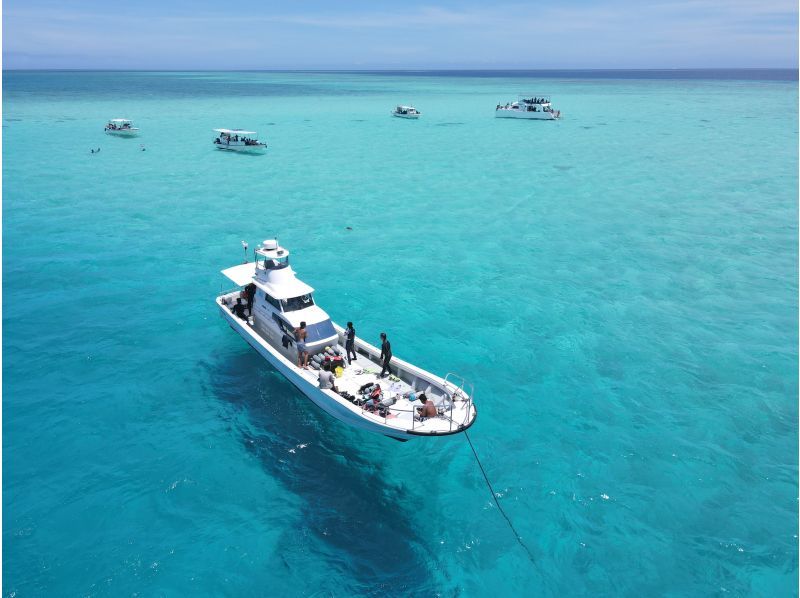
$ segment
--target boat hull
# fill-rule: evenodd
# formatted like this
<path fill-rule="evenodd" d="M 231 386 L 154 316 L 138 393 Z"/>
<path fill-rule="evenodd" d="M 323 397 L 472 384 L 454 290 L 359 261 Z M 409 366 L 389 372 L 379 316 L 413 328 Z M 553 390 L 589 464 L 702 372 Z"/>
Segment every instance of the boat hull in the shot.
<path fill-rule="evenodd" d="M 534 112 L 530 111 L 515 110 L 509 109 L 497 109 L 495 115 L 496 118 L 509 118 L 533 120 L 556 120 L 559 118 L 552 112 L 544 112 L 538 111 Z"/>
<path fill-rule="evenodd" d="M 418 114 L 406 114 L 392 113 L 392 115 L 399 118 L 410 119 L 415 120 L 419 118 L 421 116 Z"/>
<path fill-rule="evenodd" d="M 126 138 L 139 136 L 139 129 L 121 130 L 116 130 L 106 129 L 105 132 L 106 134 L 115 136 L 120 137 L 126 137 Z"/>
<path fill-rule="evenodd" d="M 249 145 L 251 146 L 241 145 L 215 144 L 216 149 L 224 151 L 231 151 L 240 153 L 259 154 L 265 153 L 266 149 L 266 145 Z"/>

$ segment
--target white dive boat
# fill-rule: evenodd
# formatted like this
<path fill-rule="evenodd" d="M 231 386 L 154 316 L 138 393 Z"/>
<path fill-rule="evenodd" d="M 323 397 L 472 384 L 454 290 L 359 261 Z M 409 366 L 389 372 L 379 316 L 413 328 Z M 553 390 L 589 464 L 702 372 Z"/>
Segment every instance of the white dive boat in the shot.
<path fill-rule="evenodd" d="M 245 153 L 263 153 L 267 147 L 265 143 L 257 141 L 256 131 L 249 131 L 238 129 L 213 129 L 219 134 L 214 140 L 214 144 L 217 149 L 231 151 L 235 151 Z"/>
<path fill-rule="evenodd" d="M 391 114 L 396 117 L 410 119 L 418 119 L 421 114 L 417 109 L 411 106 L 398 105 L 392 112 Z"/>
<path fill-rule="evenodd" d="M 263 357 L 316 405 L 332 416 L 352 426 L 404 441 L 416 437 L 451 435 L 464 431 L 474 423 L 477 412 L 472 399 L 472 387 L 461 378 L 452 374 L 442 378 L 392 356 L 388 378 L 381 378 L 381 350 L 357 337 L 353 341 L 357 358 L 349 365 L 337 355 L 344 354 L 345 330 L 332 322 L 329 316 L 313 300 L 313 288 L 298 279 L 289 264 L 289 252 L 274 240 L 266 240 L 254 250 L 254 260 L 223 270 L 223 274 L 237 285 L 236 289 L 225 292 L 216 298 L 222 317 Z M 325 358 L 340 366 L 335 379 L 336 390 L 320 388 L 319 370 Z M 309 369 L 299 367 L 294 331 L 304 322 L 306 326 L 306 348 L 309 353 Z M 422 392 L 436 406 L 436 416 L 420 418 L 417 413 Z M 248 286 L 254 297 L 251 310 L 246 309 L 247 290 Z M 376 405 L 362 404 L 367 397 L 364 392 L 371 393 Z"/>
<path fill-rule="evenodd" d="M 132 137 L 138 135 L 140 129 L 132 126 L 132 120 L 121 118 L 109 119 L 104 129 L 105 133 L 118 136 L 127 137 Z"/>
<path fill-rule="evenodd" d="M 543 120 L 554 120 L 559 119 L 561 115 L 560 111 L 553 110 L 549 96 L 540 96 L 522 97 L 521 95 L 517 102 L 508 103 L 504 105 L 498 104 L 496 108 L 495 116 L 501 118 L 513 118 Z"/>

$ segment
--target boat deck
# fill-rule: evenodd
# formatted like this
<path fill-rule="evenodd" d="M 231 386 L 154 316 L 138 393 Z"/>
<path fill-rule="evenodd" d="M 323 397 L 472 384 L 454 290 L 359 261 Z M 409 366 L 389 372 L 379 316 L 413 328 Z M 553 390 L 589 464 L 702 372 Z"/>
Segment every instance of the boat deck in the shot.
<path fill-rule="evenodd" d="M 380 374 L 382 367 L 379 360 L 379 350 L 374 348 L 375 353 L 371 354 L 362 341 L 356 338 L 357 359 L 345 367 L 341 377 L 336 377 L 335 384 L 338 392 L 346 392 L 358 397 L 360 388 L 367 384 L 380 384 L 383 399 L 394 398 L 396 402 L 387 408 L 386 417 L 354 405 L 360 411 L 362 416 L 391 427 L 414 431 L 419 434 L 442 434 L 457 431 L 462 423 L 471 423 L 471 415 L 472 403 L 463 392 L 454 401 L 450 401 L 450 395 L 458 389 L 454 385 L 450 385 L 449 392 L 445 392 L 444 385 L 436 384 L 436 380 L 427 380 L 409 371 L 414 367 L 393 357 L 390 363 L 391 374 L 381 378 Z M 440 415 L 420 420 L 415 410 L 423 404 L 418 399 L 410 400 L 406 395 L 411 392 L 423 392 L 437 407 Z M 318 371 L 312 370 L 310 375 L 318 381 Z M 344 340 L 342 331 L 340 329 L 340 342 Z"/>

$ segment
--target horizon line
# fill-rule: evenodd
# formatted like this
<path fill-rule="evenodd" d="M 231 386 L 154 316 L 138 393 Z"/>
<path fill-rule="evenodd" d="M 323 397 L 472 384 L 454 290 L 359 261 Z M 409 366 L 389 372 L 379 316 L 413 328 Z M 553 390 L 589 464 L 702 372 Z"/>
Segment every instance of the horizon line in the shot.
<path fill-rule="evenodd" d="M 509 67 L 487 68 L 471 68 L 467 67 L 453 68 L 309 68 L 220 68 L 213 69 L 193 68 L 13 68 L 3 68 L 2 72 L 11 71 L 105 72 L 340 72 L 344 73 L 359 72 L 515 72 L 579 72 L 583 71 L 598 72 L 664 72 L 687 71 L 800 71 L 798 66 L 789 66 L 783 67 L 771 66 L 769 67 L 639 67 L 635 68 L 627 67 L 615 68 L 611 67 L 597 68 L 586 67 L 560 68 L 517 68 Z"/>

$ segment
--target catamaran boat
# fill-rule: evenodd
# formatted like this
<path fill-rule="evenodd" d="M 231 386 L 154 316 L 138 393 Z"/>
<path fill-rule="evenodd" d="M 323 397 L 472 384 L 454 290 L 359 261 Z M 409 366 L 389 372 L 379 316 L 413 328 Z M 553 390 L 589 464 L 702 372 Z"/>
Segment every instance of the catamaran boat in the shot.
<path fill-rule="evenodd" d="M 289 252 L 274 239 L 262 241 L 254 251 L 254 261 L 227 268 L 221 273 L 235 284 L 236 288 L 224 292 L 215 299 L 223 318 L 252 347 L 311 401 L 330 415 L 352 426 L 403 441 L 420 437 L 443 436 L 463 432 L 474 423 L 477 413 L 472 397 L 472 386 L 459 376 L 450 373 L 443 378 L 400 359 L 391 358 L 388 377 L 381 377 L 381 350 L 356 336 L 354 343 L 357 358 L 348 365 L 342 347 L 346 345 L 346 330 L 332 322 L 326 312 L 314 302 L 314 289 L 298 278 L 289 263 Z M 305 347 L 309 354 L 309 368 L 299 367 L 295 333 L 303 321 L 306 329 Z M 326 359 L 337 364 L 334 389 L 320 388 L 320 371 Z M 436 408 L 436 415 L 422 418 L 418 413 L 422 393 Z M 251 309 L 245 308 L 248 290 L 254 294 Z"/>
<path fill-rule="evenodd" d="M 559 119 L 561 115 L 560 111 L 553 110 L 549 96 L 540 96 L 522 97 L 521 95 L 517 102 L 508 103 L 504 105 L 498 104 L 496 108 L 495 116 L 501 118 L 513 118 L 543 120 L 554 120 Z"/>
<path fill-rule="evenodd" d="M 132 126 L 132 120 L 121 118 L 116 118 L 108 121 L 104 129 L 107 134 L 125 137 L 133 137 L 139 134 L 139 129 Z"/>
<path fill-rule="evenodd" d="M 391 114 L 396 117 L 410 119 L 418 119 L 421 114 L 417 109 L 411 106 L 398 105 L 392 112 Z"/>
<path fill-rule="evenodd" d="M 263 153 L 267 147 L 266 144 L 257 140 L 257 133 L 254 131 L 249 131 L 238 129 L 213 129 L 219 134 L 214 140 L 214 144 L 217 149 L 247 153 Z"/>

